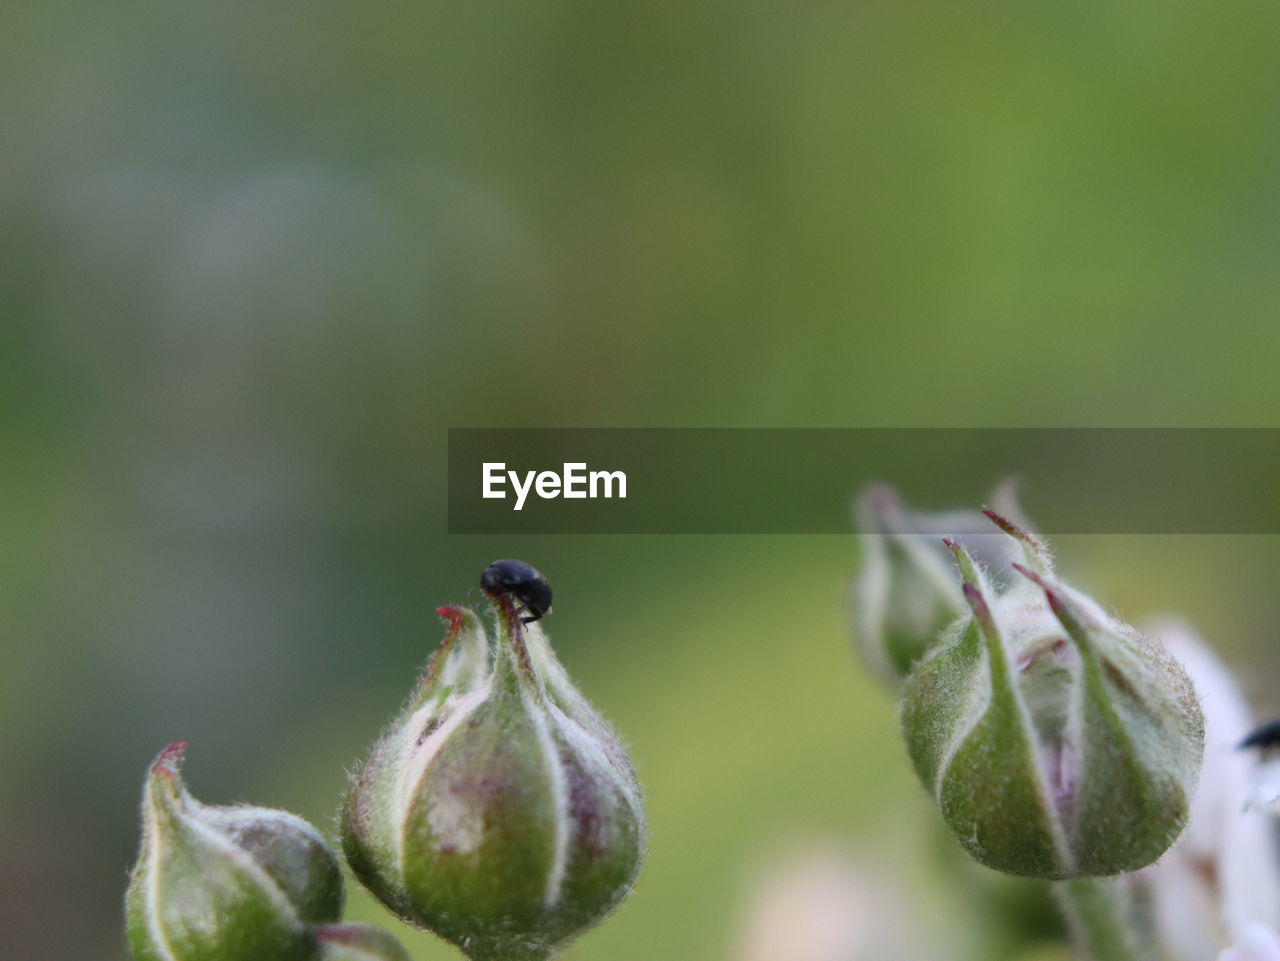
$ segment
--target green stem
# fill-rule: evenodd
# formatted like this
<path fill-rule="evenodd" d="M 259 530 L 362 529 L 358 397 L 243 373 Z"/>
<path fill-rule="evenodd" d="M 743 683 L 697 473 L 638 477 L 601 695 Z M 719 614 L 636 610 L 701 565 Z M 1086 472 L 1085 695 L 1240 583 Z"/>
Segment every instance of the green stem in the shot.
<path fill-rule="evenodd" d="M 1129 892 L 1123 884 L 1113 879 L 1084 878 L 1057 883 L 1054 888 L 1059 907 L 1066 915 L 1076 941 L 1086 949 L 1092 961 L 1144 961 L 1145 956 L 1139 945 L 1136 921 Z"/>

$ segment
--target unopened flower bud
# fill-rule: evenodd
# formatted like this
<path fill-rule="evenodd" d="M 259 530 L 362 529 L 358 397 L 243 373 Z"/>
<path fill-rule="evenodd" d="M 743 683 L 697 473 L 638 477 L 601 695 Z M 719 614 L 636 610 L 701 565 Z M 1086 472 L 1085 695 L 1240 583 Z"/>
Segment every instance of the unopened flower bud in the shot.
<path fill-rule="evenodd" d="M 188 793 L 179 772 L 185 745 L 178 742 L 161 753 L 150 769 L 143 802 L 143 843 L 126 896 L 127 933 L 135 960 L 143 961 L 313 961 L 317 948 L 312 925 L 337 921 L 343 904 L 342 878 L 337 861 L 318 832 L 304 820 L 284 811 L 248 806 L 224 807 L 201 804 Z"/>
<path fill-rule="evenodd" d="M 936 512 L 916 511 L 904 505 L 893 488 L 877 483 L 864 489 L 855 500 L 854 515 L 863 555 L 852 593 L 853 630 L 861 653 L 871 670 L 883 679 L 898 684 L 952 622 L 969 611 L 954 573 L 954 561 L 942 541 L 945 536 L 963 544 L 988 570 L 998 584 L 1010 576 L 1006 539 L 995 532 L 985 533 L 986 521 L 978 511 L 956 510 Z M 1007 481 L 998 487 L 992 499 L 1007 511 L 1018 513 L 1014 485 Z"/>
<path fill-rule="evenodd" d="M 397 939 L 389 933 L 371 925 L 355 923 L 319 926 L 314 930 L 320 950 L 318 961 L 412 961 L 411 957 Z"/>
<path fill-rule="evenodd" d="M 912 671 L 904 689 L 903 728 L 915 770 L 937 801 L 954 836 L 979 862 L 1010 874 L 1052 879 L 1105 876 L 1134 871 L 1151 863 L 1168 849 L 1186 823 L 1203 751 L 1203 720 L 1190 679 L 1164 649 L 1110 616 L 1091 599 L 1054 579 L 1050 556 L 1038 539 L 995 514 L 989 514 L 1023 549 L 1025 564 L 1015 565 L 1023 580 L 998 591 L 962 546 L 952 543 L 971 614 Z"/>
<path fill-rule="evenodd" d="M 485 587 L 498 621 L 495 663 L 489 670 L 488 645 L 476 616 L 466 608 L 446 607 L 438 611 L 451 625 L 414 695 L 357 772 L 343 811 L 343 846 L 356 877 L 403 920 L 438 933 L 478 961 L 541 959 L 607 914 L 628 892 L 642 858 L 645 832 L 641 797 L 626 753 L 609 727 L 574 687 L 535 620 L 550 605 L 530 605 L 544 594 L 486 577 Z"/>

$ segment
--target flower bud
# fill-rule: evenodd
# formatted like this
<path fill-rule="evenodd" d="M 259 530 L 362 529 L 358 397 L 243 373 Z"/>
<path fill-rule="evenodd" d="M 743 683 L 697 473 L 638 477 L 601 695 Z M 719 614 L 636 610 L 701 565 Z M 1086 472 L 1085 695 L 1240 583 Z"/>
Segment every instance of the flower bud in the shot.
<path fill-rule="evenodd" d="M 412 698 L 357 771 L 342 814 L 344 849 L 356 877 L 403 920 L 433 931 L 479 961 L 546 958 L 560 945 L 601 919 L 628 891 L 642 859 L 645 829 L 640 792 L 625 752 L 610 729 L 571 683 L 538 625 L 523 617 L 518 595 L 496 584 L 486 590 L 498 621 L 495 663 L 489 670 L 487 643 L 476 616 L 466 608 L 444 607 L 439 612 L 451 625 Z"/>
<path fill-rule="evenodd" d="M 917 774 L 936 799 L 953 834 L 976 860 L 1006 873 L 1052 879 L 1114 875 L 1147 866 L 1167 850 L 1186 823 L 1203 751 L 1203 721 L 1190 678 L 1162 648 L 1105 613 L 1094 601 L 1054 579 L 1048 550 L 1032 535 L 991 512 L 989 516 L 1020 546 L 1026 563 L 1013 566 L 1024 580 L 997 591 L 967 552 L 952 541 L 970 614 L 911 672 L 904 691 L 903 730 Z"/>
<path fill-rule="evenodd" d="M 321 926 L 314 929 L 320 950 L 319 961 L 412 961 L 410 955 L 394 936 L 379 928 L 367 924 L 348 923 Z"/>
<path fill-rule="evenodd" d="M 853 629 L 862 656 L 872 671 L 887 681 L 899 683 L 953 621 L 968 611 L 963 594 L 953 572 L 953 561 L 941 538 L 945 536 L 964 544 L 967 550 L 985 564 L 999 583 L 1008 580 L 1011 573 L 1007 560 L 1006 539 L 996 533 L 979 533 L 987 524 L 978 511 L 956 510 L 932 513 L 907 509 L 892 488 L 878 483 L 863 490 L 855 500 L 854 513 L 862 551 L 861 565 L 853 586 Z M 1006 512 L 1019 513 L 1013 482 L 1005 481 L 992 497 Z"/>
<path fill-rule="evenodd" d="M 127 931 L 135 961 L 313 961 L 317 950 L 312 925 L 338 920 L 343 902 L 342 878 L 337 861 L 317 831 L 303 819 L 279 810 L 245 806 L 227 807 L 204 805 L 190 795 L 178 774 L 186 744 L 176 743 L 160 754 L 150 769 L 143 802 L 143 843 L 126 895 Z"/>

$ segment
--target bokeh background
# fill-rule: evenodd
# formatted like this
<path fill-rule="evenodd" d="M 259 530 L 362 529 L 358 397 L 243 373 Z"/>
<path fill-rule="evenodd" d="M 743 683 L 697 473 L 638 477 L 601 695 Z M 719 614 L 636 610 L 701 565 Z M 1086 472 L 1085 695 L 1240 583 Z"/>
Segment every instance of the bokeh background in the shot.
<path fill-rule="evenodd" d="M 565 961 L 736 961 L 757 884 L 794 850 L 847 850 L 873 892 L 903 892 L 874 918 L 942 939 L 944 958 L 1026 958 L 1053 930 L 1034 891 L 999 889 L 955 864 L 896 742 L 892 698 L 861 673 L 846 638 L 846 581 L 858 558 L 853 537 L 448 537 L 444 520 L 445 431 L 448 426 L 1279 426 L 1280 6 L 1267 1 L 729 3 L 721 0 L 296 3 L 7 0 L 0 14 L 0 933 L 6 959 L 123 961 L 120 900 L 138 837 L 136 806 L 147 762 L 171 739 L 189 739 L 188 781 L 199 798 L 285 806 L 329 828 L 349 768 L 398 705 L 439 636 L 436 605 L 480 600 L 473 583 L 494 556 L 524 556 L 550 575 L 558 600 L 548 627 L 569 670 L 630 741 L 652 809 L 652 852 L 636 894 Z M 1127 616 L 1183 610 L 1244 669 L 1260 711 L 1277 711 L 1280 544 L 1273 537 L 1068 538 L 1063 567 Z M 977 503 L 986 495 L 937 478 L 930 507 Z M 407 937 L 420 961 L 454 957 L 426 935 Z M 1026 922 L 1020 934 L 987 922 L 992 900 Z M 353 888 L 350 916 L 392 922 Z"/>

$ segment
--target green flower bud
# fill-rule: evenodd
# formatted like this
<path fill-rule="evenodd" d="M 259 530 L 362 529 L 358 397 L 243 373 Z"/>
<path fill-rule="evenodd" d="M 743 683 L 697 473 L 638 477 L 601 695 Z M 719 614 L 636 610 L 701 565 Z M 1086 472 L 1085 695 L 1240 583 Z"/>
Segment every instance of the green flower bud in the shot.
<path fill-rule="evenodd" d="M 176 742 L 159 755 L 149 771 L 142 808 L 144 841 L 126 895 L 127 935 L 135 961 L 313 961 L 317 948 L 311 925 L 337 921 L 343 904 L 343 885 L 337 860 L 317 831 L 305 821 L 284 811 L 247 806 L 223 807 L 202 804 L 190 795 L 178 774 L 186 744 Z"/>
<path fill-rule="evenodd" d="M 314 931 L 320 948 L 319 961 L 412 961 L 410 955 L 394 936 L 383 930 L 370 925 L 354 923 L 319 926 Z"/>
<path fill-rule="evenodd" d="M 898 685 L 915 664 L 937 642 L 941 632 L 969 610 L 953 571 L 954 563 L 942 537 L 956 539 L 985 564 L 999 582 L 1010 580 L 1006 539 L 997 533 L 979 533 L 987 525 L 980 512 L 961 510 L 926 512 L 908 509 L 892 488 L 878 483 L 864 489 L 856 499 L 853 510 L 863 556 L 851 595 L 854 634 L 865 663 L 882 679 Z M 1019 512 L 1013 482 L 1006 481 L 997 488 L 992 500 L 1016 516 Z"/>
<path fill-rule="evenodd" d="M 1054 579 L 1048 550 L 1033 536 L 991 512 L 987 513 L 1021 546 L 1026 563 L 1013 565 L 1023 580 L 997 591 L 966 550 L 952 542 L 971 616 L 957 624 L 907 678 L 902 711 L 903 730 L 916 772 L 938 803 L 953 834 L 977 861 L 1010 874 L 1052 879 L 1115 875 L 1150 865 L 1168 849 L 1186 824 L 1203 750 L 1203 718 L 1189 677 L 1164 649 L 1113 618 L 1089 598 Z"/>
<path fill-rule="evenodd" d="M 487 642 L 475 613 L 457 606 L 438 610 L 450 627 L 414 695 L 357 772 L 342 813 L 343 847 L 356 877 L 403 920 L 438 933 L 478 961 L 514 961 L 543 958 L 606 915 L 627 894 L 641 863 L 645 833 L 641 796 L 626 753 L 609 727 L 572 684 L 539 626 L 524 615 L 516 596 L 499 585 L 487 591 L 498 621 L 495 663 L 489 670 Z"/>

